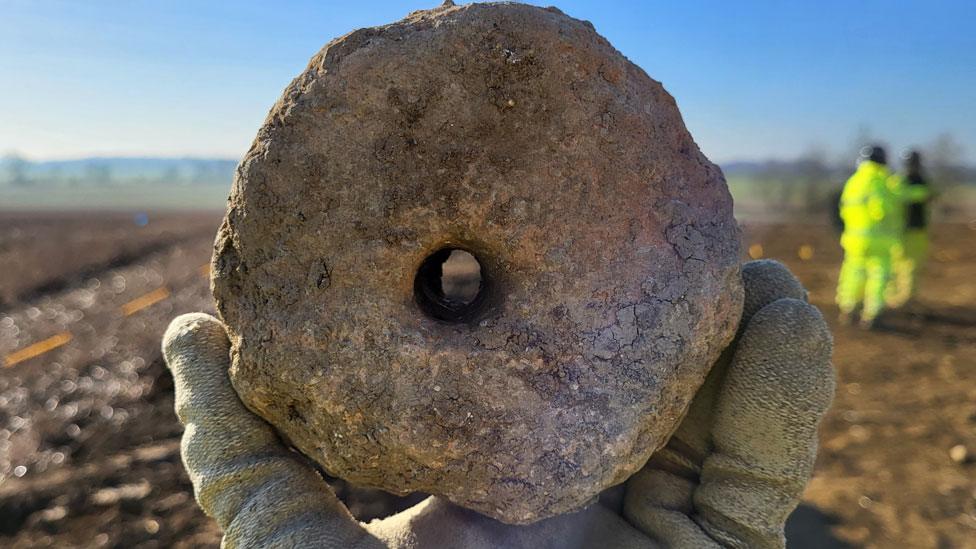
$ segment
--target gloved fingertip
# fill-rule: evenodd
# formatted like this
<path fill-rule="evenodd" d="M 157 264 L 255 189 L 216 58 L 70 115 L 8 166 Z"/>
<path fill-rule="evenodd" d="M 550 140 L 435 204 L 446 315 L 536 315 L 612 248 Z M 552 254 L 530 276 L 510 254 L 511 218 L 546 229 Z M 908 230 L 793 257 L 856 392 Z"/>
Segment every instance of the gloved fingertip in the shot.
<path fill-rule="evenodd" d="M 789 270 L 786 266 L 775 260 L 764 259 L 745 263 L 742 267 L 742 278 L 745 291 L 745 300 L 743 310 L 743 326 L 755 314 L 768 305 L 782 298 L 789 298 L 807 301 L 807 293 L 801 283 Z"/>
<path fill-rule="evenodd" d="M 222 350 L 225 354 L 229 347 L 229 341 L 223 324 L 213 316 L 203 313 L 189 313 L 178 316 L 171 321 L 162 339 L 162 350 L 167 363 L 172 367 L 173 359 L 185 352 L 200 348 L 210 350 Z"/>
<path fill-rule="evenodd" d="M 775 301 L 763 308 L 754 316 L 747 330 L 757 337 L 769 342 L 779 342 L 781 347 L 779 356 L 783 360 L 771 361 L 769 365 L 780 369 L 776 376 L 779 381 L 790 381 L 789 387 L 782 387 L 783 391 L 789 389 L 795 397 L 809 396 L 826 398 L 813 398 L 813 400 L 829 402 L 833 394 L 834 382 L 834 372 L 830 362 L 833 346 L 832 335 L 819 309 L 808 303 L 797 299 L 786 298 Z"/>
<path fill-rule="evenodd" d="M 771 470 L 783 471 L 798 465 L 816 443 L 816 426 L 832 400 L 834 389 L 834 373 L 830 361 L 833 340 L 821 314 L 815 307 L 801 300 L 787 298 L 778 300 L 759 311 L 747 326 L 740 341 L 721 396 L 718 401 L 713 436 L 718 450 L 758 464 L 767 460 L 780 462 L 767 464 Z"/>

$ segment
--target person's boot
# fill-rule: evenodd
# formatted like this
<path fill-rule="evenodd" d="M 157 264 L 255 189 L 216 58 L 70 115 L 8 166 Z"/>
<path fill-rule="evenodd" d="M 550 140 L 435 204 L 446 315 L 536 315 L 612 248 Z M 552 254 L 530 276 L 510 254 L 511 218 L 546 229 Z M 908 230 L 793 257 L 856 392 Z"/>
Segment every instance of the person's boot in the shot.
<path fill-rule="evenodd" d="M 879 318 L 876 316 L 874 317 L 863 317 L 859 320 L 858 324 L 861 329 L 867 330 L 874 331 L 880 328 Z"/>
<path fill-rule="evenodd" d="M 856 318 L 855 312 L 851 311 L 841 311 L 838 316 L 838 323 L 842 326 L 851 326 L 855 322 Z"/>

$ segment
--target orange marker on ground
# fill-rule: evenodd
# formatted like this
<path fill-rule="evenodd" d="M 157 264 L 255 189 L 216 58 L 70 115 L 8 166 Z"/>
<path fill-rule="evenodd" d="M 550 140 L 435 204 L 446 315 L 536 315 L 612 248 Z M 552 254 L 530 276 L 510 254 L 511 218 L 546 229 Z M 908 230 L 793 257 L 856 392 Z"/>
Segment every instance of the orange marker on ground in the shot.
<path fill-rule="evenodd" d="M 68 332 L 62 332 L 5 356 L 4 367 L 10 367 L 16 364 L 43 354 L 67 343 L 73 338 L 72 334 Z"/>
<path fill-rule="evenodd" d="M 814 250 L 812 246 L 804 244 L 799 247 L 797 254 L 800 259 L 804 261 L 808 261 L 813 258 L 814 254 Z"/>
<path fill-rule="evenodd" d="M 128 316 L 159 302 L 165 299 L 171 294 L 167 287 L 161 287 L 128 302 L 121 306 L 121 311 L 124 316 Z"/>

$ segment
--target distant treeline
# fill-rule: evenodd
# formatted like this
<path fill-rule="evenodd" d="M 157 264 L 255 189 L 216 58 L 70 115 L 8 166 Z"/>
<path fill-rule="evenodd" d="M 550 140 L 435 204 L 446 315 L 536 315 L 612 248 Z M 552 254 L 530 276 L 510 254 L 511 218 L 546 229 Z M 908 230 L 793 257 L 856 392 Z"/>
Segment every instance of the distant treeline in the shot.
<path fill-rule="evenodd" d="M 176 158 L 95 158 L 72 160 L 33 162 L 14 155 L 0 157 L 0 209 L 59 208 L 85 207 L 90 208 L 164 207 L 171 208 L 224 208 L 237 161 L 225 159 Z M 854 167 L 828 163 L 822 156 L 809 155 L 794 161 L 730 162 L 722 166 L 736 204 L 736 212 L 739 219 L 776 218 L 823 220 L 836 208 L 837 195 Z M 926 168 L 938 197 L 933 209 L 939 219 L 969 219 L 976 214 L 976 168 L 953 165 L 932 154 Z"/>
<path fill-rule="evenodd" d="M 828 218 L 836 207 L 839 195 L 854 166 L 842 167 L 812 160 L 796 160 L 798 161 L 742 162 L 729 163 L 722 166 L 736 205 L 736 215 L 741 219 L 785 219 L 818 221 Z M 976 214 L 976 168 L 933 162 L 925 169 L 936 196 L 932 209 L 937 220 L 968 220 Z M 898 169 L 897 161 L 893 168 Z"/>
<path fill-rule="evenodd" d="M 113 158 L 109 157 L 34 162 L 15 155 L 0 156 L 0 185 L 88 185 L 158 183 L 177 185 L 200 184 L 228 185 L 232 180 L 237 161 L 228 159 L 184 158 Z M 854 166 L 829 165 L 819 159 L 802 159 L 786 161 L 732 162 L 722 164 L 726 178 L 778 185 L 804 185 L 809 183 L 834 182 L 840 185 L 850 174 Z M 976 167 L 936 165 L 929 168 L 932 179 L 938 185 L 944 187 L 960 184 L 976 184 Z"/>
<path fill-rule="evenodd" d="M 33 162 L 16 155 L 8 155 L 0 159 L 0 186 L 23 187 L 77 187 L 151 185 L 230 185 L 237 161 L 224 159 L 176 158 L 87 158 L 83 159 Z"/>
<path fill-rule="evenodd" d="M 753 162 L 733 162 L 725 163 L 721 167 L 727 178 L 742 178 L 760 181 L 771 181 L 800 184 L 810 181 L 821 181 L 834 180 L 842 183 L 850 176 L 854 169 L 854 164 L 847 166 L 826 163 L 809 159 L 799 159 L 786 161 L 776 160 Z M 976 184 L 976 167 L 938 163 L 930 164 L 925 167 L 930 179 L 938 185 L 944 187 L 962 184 Z M 896 171 L 899 169 L 897 158 L 892 169 Z"/>

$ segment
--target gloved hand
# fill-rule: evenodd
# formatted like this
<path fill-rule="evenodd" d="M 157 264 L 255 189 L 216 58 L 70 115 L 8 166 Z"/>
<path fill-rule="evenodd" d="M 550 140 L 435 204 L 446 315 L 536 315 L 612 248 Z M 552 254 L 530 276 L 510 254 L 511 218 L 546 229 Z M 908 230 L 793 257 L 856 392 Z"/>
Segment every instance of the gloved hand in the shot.
<path fill-rule="evenodd" d="M 177 414 L 186 428 L 181 449 L 199 504 L 222 528 L 225 547 L 436 548 L 731 547 L 784 547 L 783 526 L 810 476 L 816 451 L 816 428 L 833 395 L 834 381 L 830 363 L 831 337 L 819 312 L 806 302 L 806 292 L 785 267 L 773 261 L 756 261 L 743 266 L 746 301 L 737 338 L 716 364 L 669 443 L 623 486 L 624 498 L 615 504 L 609 499 L 580 511 L 524 526 L 506 525 L 433 496 L 399 514 L 364 525 L 354 519 L 304 457 L 284 447 L 270 426 L 244 408 L 228 380 L 229 344 L 221 322 L 201 313 L 175 318 L 163 338 L 163 350 L 175 381 Z"/>

